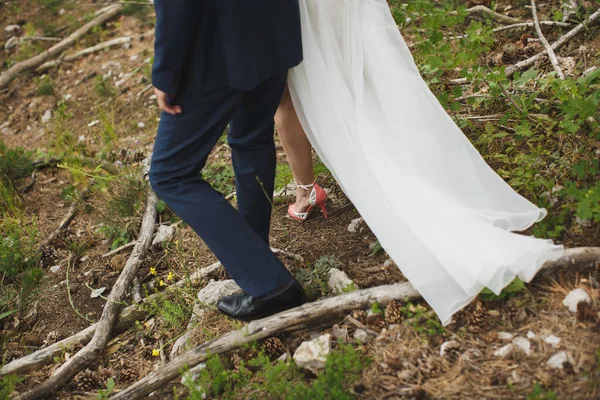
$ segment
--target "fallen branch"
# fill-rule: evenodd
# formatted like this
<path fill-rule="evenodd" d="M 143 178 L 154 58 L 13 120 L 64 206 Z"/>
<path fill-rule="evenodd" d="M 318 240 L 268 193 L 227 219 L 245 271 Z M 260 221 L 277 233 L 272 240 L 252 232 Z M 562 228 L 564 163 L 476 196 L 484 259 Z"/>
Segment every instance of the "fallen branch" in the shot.
<path fill-rule="evenodd" d="M 522 23 L 518 23 L 504 26 L 495 28 L 494 27 L 493 32 L 495 33 L 507 30 L 529 27 L 535 27 L 535 24 L 532 22 L 526 22 Z M 539 21 L 539 25 L 549 26 L 570 27 L 573 25 L 567 22 L 549 21 Z"/>
<path fill-rule="evenodd" d="M 409 282 L 399 284 L 382 286 L 353 292 L 307 304 L 263 319 L 251 322 L 242 329 L 228 333 L 193 349 L 181 355 L 160 369 L 113 396 L 111 400 L 131 400 L 144 398 L 176 377 L 182 368 L 191 368 L 206 360 L 209 354 L 221 354 L 252 342 L 263 339 L 283 331 L 292 331 L 302 329 L 314 324 L 320 324 L 324 321 L 347 313 L 353 310 L 367 308 L 371 303 L 376 302 L 385 305 L 392 301 L 402 301 L 418 299 L 421 297 Z M 579 248 L 566 250 L 562 257 L 555 261 L 545 263 L 542 268 L 556 271 L 557 268 L 566 267 L 582 266 L 589 267 L 600 263 L 600 248 Z"/>
<path fill-rule="evenodd" d="M 121 12 L 123 6 L 119 4 L 111 6 L 106 12 L 100 15 L 51 48 L 29 59 L 19 62 L 0 75 L 0 89 L 6 88 L 10 82 L 16 78 L 20 74 L 26 71 L 34 69 L 41 65 L 48 60 L 62 53 L 93 28 L 106 22 Z"/>
<path fill-rule="evenodd" d="M 138 304 L 142 302 L 143 298 L 141 292 L 141 285 L 140 281 L 139 276 L 136 275 L 133 281 L 132 290 L 132 296 L 135 303 Z"/>
<path fill-rule="evenodd" d="M 563 0 L 564 5 L 563 18 L 562 17 L 563 22 L 565 22 L 569 20 L 573 14 L 576 14 L 578 5 L 577 0 Z"/>
<path fill-rule="evenodd" d="M 557 75 L 560 79 L 564 79 L 564 73 L 560 67 L 559 62 L 556 55 L 543 33 L 540 26 L 537 14 L 537 9 L 536 5 L 535 0 L 531 0 L 531 8 L 534 25 L 539 38 L 547 53 Z"/>
<path fill-rule="evenodd" d="M 92 187 L 94 183 L 93 179 L 89 184 L 87 188 L 82 191 L 80 195 L 80 199 L 73 201 L 69 208 L 69 209 L 61 221 L 58 227 L 44 240 L 40 246 L 41 249 L 51 244 L 70 224 L 74 218 L 77 212 L 79 206 L 89 195 Z"/>
<path fill-rule="evenodd" d="M 117 248 L 113 250 L 102 255 L 101 258 L 106 258 L 114 255 L 122 251 L 132 247 L 135 246 L 136 242 L 135 241 L 131 241 L 133 242 L 128 243 Z"/>
<path fill-rule="evenodd" d="M 90 47 L 73 54 L 67 55 L 60 60 L 52 61 L 47 62 L 37 68 L 37 71 L 43 71 L 52 68 L 56 67 L 63 62 L 70 62 L 87 55 L 109 48 L 113 46 L 126 44 L 132 42 L 136 37 L 132 36 L 127 36 L 125 37 L 121 37 L 109 40 Z M 154 31 L 149 31 L 137 37 L 137 38 L 146 37 L 153 34 Z"/>
<path fill-rule="evenodd" d="M 600 265 L 600 247 L 583 247 L 579 248 L 567 249 L 561 257 L 557 260 L 545 263 L 543 267 L 540 271 L 540 276 L 546 276 L 550 274 L 558 272 L 560 270 L 567 270 L 571 268 L 582 269 L 594 268 Z"/>
<path fill-rule="evenodd" d="M 408 283 L 402 283 L 361 290 L 307 304 L 273 316 L 251 322 L 242 329 L 228 333 L 218 338 L 208 342 L 176 358 L 158 371 L 147 376 L 133 385 L 111 397 L 112 400 L 137 399 L 144 398 L 177 376 L 182 368 L 191 368 L 206 360 L 209 354 L 221 354 L 249 343 L 269 337 L 278 332 L 299 330 L 315 324 L 321 324 L 325 320 L 343 315 L 353 310 L 367 308 L 371 303 L 376 302 L 384 305 L 395 300 L 401 301 L 415 299 L 420 297 L 417 291 Z"/>
<path fill-rule="evenodd" d="M 52 37 L 42 37 L 28 36 L 19 38 L 17 37 L 13 37 L 6 41 L 4 48 L 5 50 L 9 50 L 19 45 L 24 42 L 33 41 L 57 42 L 59 42 L 63 39 Z"/>
<path fill-rule="evenodd" d="M 467 12 L 471 15 L 475 15 L 480 14 L 478 15 L 486 14 L 490 16 L 497 22 L 512 24 L 521 22 L 519 19 L 513 18 L 496 12 L 482 5 L 478 5 L 467 9 Z M 457 15 L 457 11 L 449 12 L 449 15 Z"/>
<path fill-rule="evenodd" d="M 122 272 L 113 287 L 104 307 L 102 315 L 98 323 L 93 336 L 89 343 L 82 349 L 67 361 L 44 383 L 15 398 L 21 400 L 30 400 L 43 398 L 57 391 L 72 379 L 79 372 L 90 365 L 99 358 L 110 338 L 111 333 L 119 315 L 120 306 L 127 290 L 135 277 L 148 249 L 151 244 L 157 212 L 156 207 L 158 200 L 156 194 L 150 189 L 138 240 Z"/>
<path fill-rule="evenodd" d="M 53 362 L 55 356 L 59 356 L 66 350 L 78 345 L 84 345 L 88 343 L 93 336 L 98 324 L 96 323 L 88 328 L 58 342 L 19 359 L 11 361 L 0 369 L 0 377 L 14 374 L 19 375 L 38 368 Z M 164 291 L 152 294 L 142 300 L 142 304 L 150 304 L 159 300 L 168 295 L 170 289 L 181 287 L 188 283 L 193 283 L 213 273 L 221 267 L 221 263 L 217 262 L 207 267 L 199 269 L 198 271 L 185 278 L 180 280 Z M 137 321 L 145 319 L 148 315 L 148 311 L 141 307 L 134 304 L 123 309 L 114 328 L 114 332 L 118 333 L 127 329 Z"/>
<path fill-rule="evenodd" d="M 553 50 L 556 50 L 585 30 L 588 26 L 596 21 L 600 16 L 600 9 L 598 9 L 584 21 L 562 36 L 549 47 Z M 545 49 L 541 52 L 506 69 L 505 74 L 510 77 L 515 72 L 531 66 L 546 53 Z"/>

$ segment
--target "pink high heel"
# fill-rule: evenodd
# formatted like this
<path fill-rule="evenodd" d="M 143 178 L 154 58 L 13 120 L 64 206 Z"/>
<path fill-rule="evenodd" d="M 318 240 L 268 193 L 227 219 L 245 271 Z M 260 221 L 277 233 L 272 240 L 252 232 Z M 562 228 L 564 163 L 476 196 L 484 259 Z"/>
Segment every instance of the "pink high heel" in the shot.
<path fill-rule="evenodd" d="M 313 184 L 305 185 L 297 185 L 297 187 L 307 191 L 311 189 L 309 200 L 310 204 L 306 211 L 302 212 L 297 212 L 295 209 L 295 204 L 289 205 L 288 210 L 288 214 L 291 218 L 295 220 L 304 222 L 310 215 L 316 206 L 320 207 L 323 213 L 324 218 L 327 219 L 328 218 L 326 208 L 327 193 L 315 182 Z"/>

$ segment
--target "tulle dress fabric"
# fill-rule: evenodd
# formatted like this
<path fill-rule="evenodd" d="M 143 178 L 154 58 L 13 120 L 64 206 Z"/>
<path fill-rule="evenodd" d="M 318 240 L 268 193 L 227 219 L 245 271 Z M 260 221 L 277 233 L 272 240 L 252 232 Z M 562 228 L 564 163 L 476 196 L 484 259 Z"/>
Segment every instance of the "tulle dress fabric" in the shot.
<path fill-rule="evenodd" d="M 439 103 L 420 75 L 409 50 L 402 38 L 385 0 L 300 0 L 303 36 L 304 62 L 290 72 L 289 85 L 296 112 L 315 150 L 401 271 L 434 310 L 444 324 L 448 324 L 453 314 L 468 304 L 485 286 L 497 294 L 517 276 L 528 283 L 546 261 L 559 258 L 564 248 L 549 241 L 513 233 L 527 228 L 544 217 L 547 213 L 519 195 L 490 168 Z"/>

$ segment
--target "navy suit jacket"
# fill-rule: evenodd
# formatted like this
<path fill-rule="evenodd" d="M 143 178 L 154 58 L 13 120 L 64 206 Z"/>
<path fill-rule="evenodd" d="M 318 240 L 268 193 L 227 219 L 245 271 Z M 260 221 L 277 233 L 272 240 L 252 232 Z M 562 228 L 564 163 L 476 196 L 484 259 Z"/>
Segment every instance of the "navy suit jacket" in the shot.
<path fill-rule="evenodd" d="M 263 81 L 299 64 L 302 60 L 301 30 L 298 0 L 155 0 L 156 20 L 155 51 L 152 82 L 155 87 L 173 96 L 183 92 L 202 93 L 225 87 L 243 90 L 250 90 Z"/>

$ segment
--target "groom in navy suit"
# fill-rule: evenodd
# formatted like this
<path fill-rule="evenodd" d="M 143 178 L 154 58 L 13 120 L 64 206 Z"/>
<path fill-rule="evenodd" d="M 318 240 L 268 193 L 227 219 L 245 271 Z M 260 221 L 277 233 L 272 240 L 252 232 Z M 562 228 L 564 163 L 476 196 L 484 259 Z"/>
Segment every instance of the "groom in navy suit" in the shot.
<path fill-rule="evenodd" d="M 152 81 L 162 114 L 155 143 L 150 172 L 150 182 L 157 195 L 199 235 L 215 254 L 245 293 L 223 298 L 218 303 L 219 309 L 226 314 L 242 320 L 251 320 L 297 306 L 304 301 L 304 291 L 269 247 L 269 231 L 276 162 L 273 119 L 285 86 L 288 70 L 302 62 L 302 51 L 298 0 L 155 0 L 156 20 L 155 56 Z M 238 207 L 237 211 L 201 177 L 201 172 L 213 147 L 223 134 L 229 123 L 228 142 L 231 148 L 236 181 Z"/>

